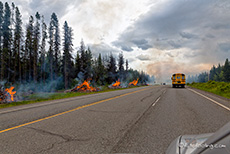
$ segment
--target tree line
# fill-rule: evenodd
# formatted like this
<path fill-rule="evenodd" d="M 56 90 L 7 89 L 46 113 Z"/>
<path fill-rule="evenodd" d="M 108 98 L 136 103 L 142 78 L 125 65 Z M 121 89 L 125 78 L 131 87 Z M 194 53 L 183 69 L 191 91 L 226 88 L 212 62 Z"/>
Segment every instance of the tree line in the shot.
<path fill-rule="evenodd" d="M 226 82 L 230 82 L 230 63 L 228 59 L 228 58 L 224 61 L 226 62 L 222 65 L 218 64 L 218 66 L 213 65 L 213 66 L 210 70 L 209 72 L 203 72 L 198 75 L 194 76 L 188 76 L 187 82 L 189 83 L 196 82 L 202 82 L 200 83 L 208 82 L 210 80 L 217 81 L 222 82 L 220 81 Z"/>
<path fill-rule="evenodd" d="M 24 31 L 23 26 L 22 16 L 18 7 L 13 2 L 10 6 L 7 2 L 4 4 L 0 1 L 0 80 L 12 84 L 37 83 L 41 83 L 45 84 L 59 79 L 60 82 L 56 85 L 57 89 L 67 89 L 84 80 L 91 80 L 94 85 L 105 85 L 110 84 L 119 79 L 125 81 L 129 81 L 138 78 L 141 83 L 146 83 L 150 77 L 146 73 L 137 71 L 129 68 L 128 60 L 125 60 L 122 53 L 120 53 L 117 59 L 111 52 L 109 55 L 103 56 L 99 53 L 98 57 L 93 57 L 91 49 L 85 46 L 83 39 L 80 43 L 80 46 L 76 56 L 73 55 L 73 29 L 69 26 L 67 21 L 65 21 L 62 27 L 63 31 L 63 38 L 59 37 L 61 32 L 57 15 L 52 13 L 49 24 L 45 24 L 44 16 L 37 12 L 34 16 L 30 16 Z"/>

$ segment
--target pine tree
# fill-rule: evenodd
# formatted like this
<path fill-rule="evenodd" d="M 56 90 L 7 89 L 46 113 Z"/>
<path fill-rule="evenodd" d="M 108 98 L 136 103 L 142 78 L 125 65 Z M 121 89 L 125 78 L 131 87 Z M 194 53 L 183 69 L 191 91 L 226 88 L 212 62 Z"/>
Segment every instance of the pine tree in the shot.
<path fill-rule="evenodd" d="M 60 69 L 60 36 L 59 32 L 60 34 L 58 19 L 55 13 L 52 13 L 51 18 L 49 30 L 49 46 L 50 44 L 48 55 L 48 60 L 50 64 L 49 63 L 50 72 L 50 76 L 51 80 L 56 79 L 59 73 Z"/>
<path fill-rule="evenodd" d="M 55 13 L 53 13 L 51 19 L 52 17 L 52 20 L 54 28 L 54 79 L 56 79 L 58 74 L 59 74 L 60 68 L 60 43 L 59 24 L 57 16 Z"/>
<path fill-rule="evenodd" d="M 123 80 L 124 78 L 124 60 L 123 53 L 120 53 L 119 56 L 118 62 L 118 66 L 119 76 L 120 80 Z"/>
<path fill-rule="evenodd" d="M 90 48 L 88 47 L 87 51 L 86 49 L 85 58 L 86 58 L 85 65 L 86 63 L 85 71 L 85 75 L 84 80 L 91 79 L 93 74 L 92 65 L 92 54 Z"/>
<path fill-rule="evenodd" d="M 85 64 L 86 60 L 85 47 L 83 39 L 82 39 L 80 43 L 80 47 L 79 51 L 80 55 L 80 68 L 81 66 L 80 72 L 84 73 L 83 74 L 83 81 L 85 79 L 86 67 L 86 62 Z"/>
<path fill-rule="evenodd" d="M 3 65 L 4 67 L 2 56 L 2 44 L 3 30 L 2 31 L 3 27 L 2 29 L 4 16 L 3 8 L 4 10 L 3 5 L 3 4 L 0 0 L 0 79 L 2 82 L 4 75 L 5 74 L 2 74 L 4 71 Z"/>
<path fill-rule="evenodd" d="M 221 81 L 221 78 L 223 79 L 223 77 L 221 77 L 220 76 L 222 69 L 222 67 L 219 63 L 218 66 L 216 69 L 216 75 L 214 75 L 214 80 L 217 81 Z"/>
<path fill-rule="evenodd" d="M 35 16 L 36 20 L 36 21 L 33 34 L 33 79 L 35 83 L 37 82 L 38 74 L 37 70 L 38 56 L 39 49 L 40 33 L 40 18 L 41 18 L 39 13 L 37 12 Z"/>
<path fill-rule="evenodd" d="M 109 84 L 115 81 L 116 79 L 116 68 L 117 70 L 116 65 L 116 60 L 112 54 L 112 52 L 109 57 L 109 63 L 108 61 L 107 71 L 108 75 L 106 76 L 108 76 L 107 81 Z"/>
<path fill-rule="evenodd" d="M 229 58 L 227 58 L 223 67 L 223 75 L 224 79 L 226 82 L 230 82 L 230 65 L 228 59 Z"/>
<path fill-rule="evenodd" d="M 27 80 L 32 81 L 33 77 L 33 59 L 34 61 L 33 54 L 33 29 L 34 29 L 33 25 L 34 21 L 33 16 L 30 16 L 29 20 L 29 24 L 27 26 L 26 30 L 26 34 L 25 49 L 23 58 L 24 60 L 24 78 Z"/>
<path fill-rule="evenodd" d="M 126 71 L 128 71 L 129 67 L 128 60 L 126 58 Z"/>
<path fill-rule="evenodd" d="M 44 16 L 42 16 L 42 40 L 41 44 L 40 57 L 40 70 L 41 80 L 44 84 L 45 82 L 45 78 L 46 80 L 45 73 L 46 68 L 45 65 L 46 67 L 45 63 L 46 49 L 47 30 L 47 26 L 45 22 L 44 21 Z"/>
<path fill-rule="evenodd" d="M 50 78 L 51 82 L 53 79 L 53 75 L 54 61 L 53 63 L 54 59 L 53 61 L 54 51 L 54 25 L 53 20 L 51 15 L 51 20 L 49 28 L 49 47 L 48 56 L 49 68 Z"/>
<path fill-rule="evenodd" d="M 105 73 L 105 68 L 103 64 L 102 57 L 101 59 L 101 55 L 100 53 L 97 59 L 96 67 L 95 71 L 96 75 L 96 81 L 100 86 L 101 84 L 104 85 L 105 83 L 105 75 L 106 71 Z"/>
<path fill-rule="evenodd" d="M 128 71 L 129 67 L 128 60 L 126 58 L 125 67 L 125 75 L 124 79 L 127 80 L 128 75 Z"/>
<path fill-rule="evenodd" d="M 14 71 L 13 82 L 15 82 L 17 77 L 18 79 L 19 77 L 19 81 L 22 82 L 22 74 L 21 57 L 21 51 L 20 53 L 21 48 L 22 36 L 23 38 L 22 33 L 22 21 L 21 17 L 22 18 L 19 10 L 18 7 L 16 7 L 15 12 L 15 21 L 14 36 L 14 40 L 13 45 L 14 53 L 13 58 L 14 56 Z"/>
<path fill-rule="evenodd" d="M 2 60 L 2 71 L 1 73 L 2 77 L 1 77 L 2 79 L 7 78 L 9 82 L 11 73 L 10 75 L 11 69 L 10 71 L 11 65 L 10 66 L 11 61 L 11 57 L 12 53 L 11 54 L 11 49 L 12 33 L 10 28 L 11 22 L 11 11 L 9 6 L 7 2 L 5 4 L 4 16 L 2 28 L 3 32 L 3 45 Z"/>
<path fill-rule="evenodd" d="M 81 71 L 81 61 L 79 53 L 79 51 L 77 51 L 77 55 L 75 59 L 75 77 L 77 77 L 79 72 Z"/>
<path fill-rule="evenodd" d="M 73 49 L 72 46 L 73 46 L 72 41 L 73 38 L 72 37 L 73 35 L 72 28 L 67 25 L 69 24 L 65 21 L 63 29 L 64 29 L 64 33 L 63 46 L 63 51 L 64 49 L 63 56 L 63 74 L 64 78 L 65 88 L 66 89 L 70 87 L 71 80 L 71 76 L 72 76 L 71 72 L 73 68 L 72 57 L 73 59 L 72 54 Z"/>
<path fill-rule="evenodd" d="M 216 75 L 216 68 L 217 67 L 213 66 L 210 71 L 209 76 L 209 80 L 214 80 L 214 76 Z"/>

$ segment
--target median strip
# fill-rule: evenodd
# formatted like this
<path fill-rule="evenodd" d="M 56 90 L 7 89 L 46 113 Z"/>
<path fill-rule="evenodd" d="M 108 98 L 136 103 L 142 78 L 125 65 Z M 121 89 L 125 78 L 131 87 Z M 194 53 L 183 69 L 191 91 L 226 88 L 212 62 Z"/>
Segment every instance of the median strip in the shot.
<path fill-rule="evenodd" d="M 92 106 L 98 104 L 108 101 L 122 97 L 132 94 L 146 90 L 148 90 L 152 88 L 153 87 L 149 88 L 143 89 L 128 93 L 117 96 L 103 100 L 89 104 L 78 107 L 74 109 L 63 112 L 50 116 L 43 118 L 33 121 L 23 124 L 16 126 L 6 129 L 0 131 L 0 134 L 8 131 L 16 129 L 22 127 L 32 124 L 45 120 L 59 116 L 68 113 L 81 109 Z"/>
<path fill-rule="evenodd" d="M 230 108 L 229 108 L 214 100 L 196 91 L 188 88 L 189 90 L 207 99 L 218 105 L 227 110 L 230 111 Z"/>

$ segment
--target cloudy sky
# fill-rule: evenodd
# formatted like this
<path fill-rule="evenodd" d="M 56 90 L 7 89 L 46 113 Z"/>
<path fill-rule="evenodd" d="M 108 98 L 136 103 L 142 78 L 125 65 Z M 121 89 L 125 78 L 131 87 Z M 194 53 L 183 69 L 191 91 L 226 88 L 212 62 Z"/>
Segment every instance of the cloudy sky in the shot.
<path fill-rule="evenodd" d="M 25 24 L 28 20 L 28 15 L 34 15 L 37 11 L 44 15 L 48 23 L 52 12 L 56 13 L 59 19 L 61 28 L 65 19 L 74 30 L 74 47 L 77 48 L 82 37 L 85 43 L 90 46 L 95 56 L 99 53 L 106 54 L 112 52 L 115 54 L 122 52 L 129 61 L 129 66 L 135 69 L 144 71 L 151 75 L 155 76 L 160 83 L 169 79 L 171 74 L 177 72 L 182 72 L 188 75 L 193 75 L 210 69 L 212 65 L 223 64 L 226 58 L 230 57 L 230 0 L 113 0 L 57 0 L 7 0 L 9 3 L 14 2 L 20 9 Z"/>

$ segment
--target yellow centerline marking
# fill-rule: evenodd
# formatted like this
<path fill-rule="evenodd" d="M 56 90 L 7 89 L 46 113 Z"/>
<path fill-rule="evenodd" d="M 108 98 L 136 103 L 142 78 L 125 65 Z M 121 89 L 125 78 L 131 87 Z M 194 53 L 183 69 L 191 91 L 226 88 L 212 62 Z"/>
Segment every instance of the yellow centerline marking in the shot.
<path fill-rule="evenodd" d="M 39 122 L 45 120 L 59 116 L 68 113 L 81 109 L 92 106 L 98 104 L 108 101 L 122 97 L 132 94 L 146 90 L 151 89 L 152 87 L 150 88 L 146 88 L 139 90 L 124 94 L 110 98 L 96 102 L 89 104 L 78 107 L 70 110 L 66 111 L 50 116 L 43 118 L 33 121 L 23 124 L 16 126 L 6 129 L 0 131 L 0 134 L 5 132 L 19 128 L 25 126 Z"/>
<path fill-rule="evenodd" d="M 187 88 L 189 89 L 189 90 L 207 99 L 220 106 L 229 111 L 230 111 L 230 108 L 229 108 L 214 100 L 196 91 L 192 89 Z"/>

